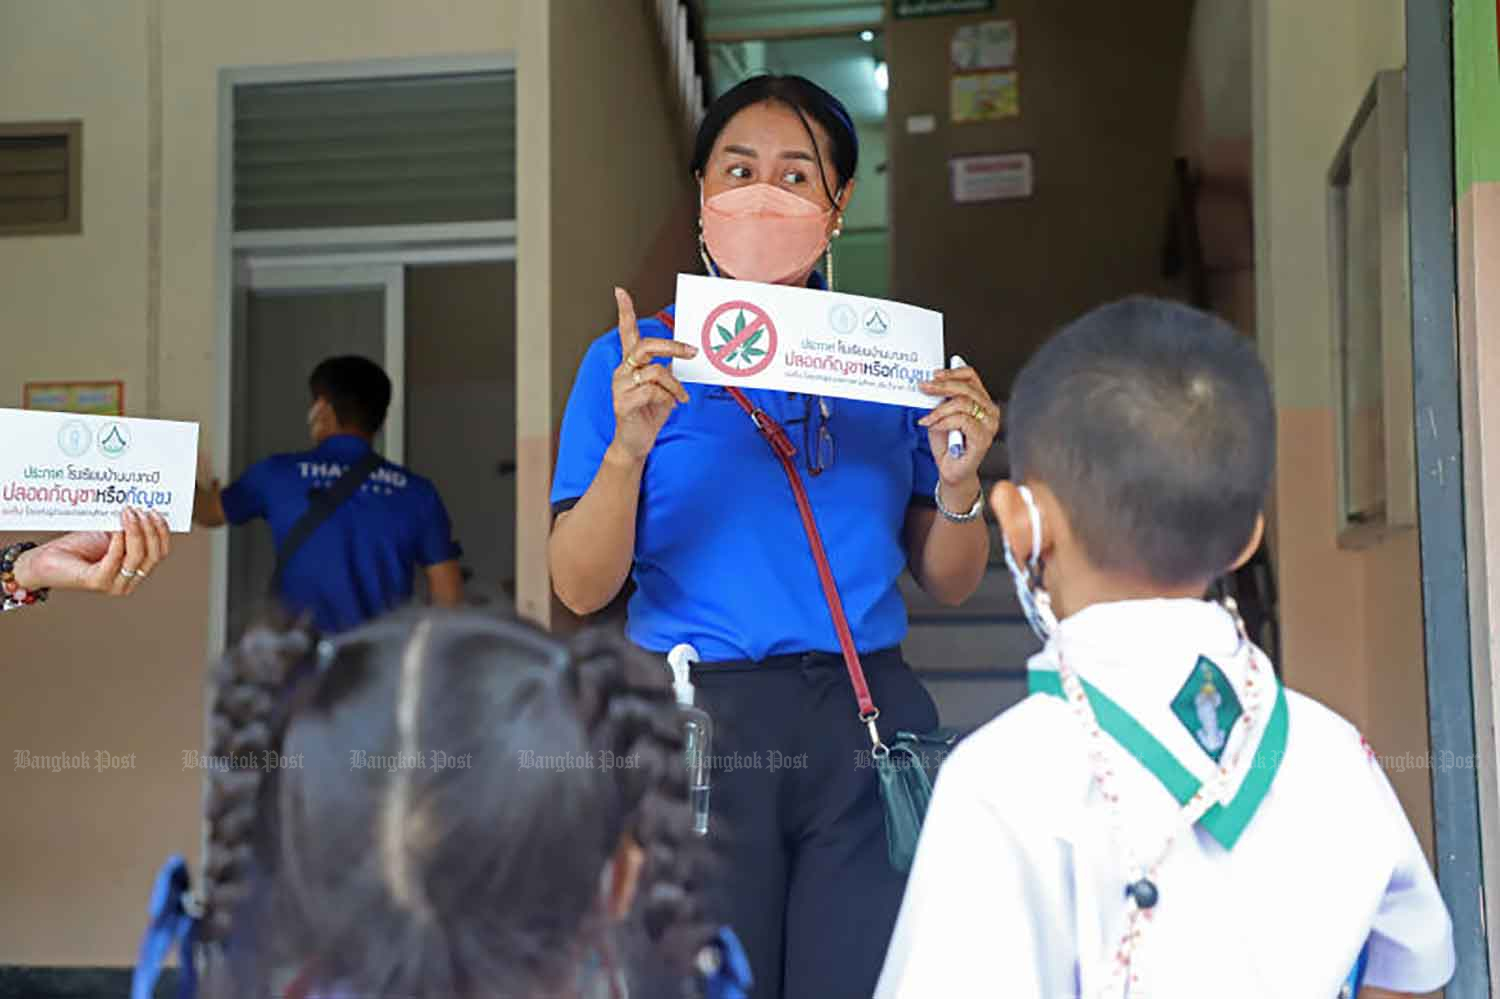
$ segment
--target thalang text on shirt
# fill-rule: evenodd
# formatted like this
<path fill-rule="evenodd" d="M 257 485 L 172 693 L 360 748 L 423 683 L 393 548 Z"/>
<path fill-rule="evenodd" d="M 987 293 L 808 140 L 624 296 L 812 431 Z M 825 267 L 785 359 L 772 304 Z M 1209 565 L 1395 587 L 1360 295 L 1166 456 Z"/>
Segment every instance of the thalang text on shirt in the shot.
<path fill-rule="evenodd" d="M 196 469 L 198 427 L 195 423 L 37 411 L 0 409 L 0 435 L 7 443 L 0 455 L 0 531 L 38 531 L 119 530 L 121 513 L 127 506 L 164 515 L 172 532 L 190 531 Z"/>
<path fill-rule="evenodd" d="M 945 365 L 943 314 L 898 302 L 822 290 L 678 275 L 674 338 L 699 349 L 696 358 L 673 360 L 673 373 L 683 382 L 768 389 L 929 409 L 941 401 L 918 388 Z"/>

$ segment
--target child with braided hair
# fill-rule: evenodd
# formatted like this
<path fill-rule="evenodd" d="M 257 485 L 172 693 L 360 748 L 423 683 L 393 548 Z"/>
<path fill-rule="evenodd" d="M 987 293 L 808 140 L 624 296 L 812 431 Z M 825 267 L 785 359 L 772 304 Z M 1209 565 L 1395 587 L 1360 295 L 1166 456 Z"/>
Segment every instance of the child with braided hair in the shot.
<path fill-rule="evenodd" d="M 700 909 L 697 886 L 707 858 L 692 833 L 681 725 L 662 665 L 613 636 L 591 631 L 564 645 L 529 626 L 469 613 L 429 611 L 388 617 L 334 639 L 320 640 L 298 629 L 251 629 L 217 668 L 210 750 L 229 765 L 213 768 L 208 803 L 210 833 L 201 892 L 189 893 L 180 857 L 163 872 L 136 985 L 148 996 L 164 952 L 179 938 L 186 954 L 205 958 L 214 993 L 229 996 L 408 996 L 527 999 L 744 996 L 749 978 L 731 933 L 716 933 Z"/>

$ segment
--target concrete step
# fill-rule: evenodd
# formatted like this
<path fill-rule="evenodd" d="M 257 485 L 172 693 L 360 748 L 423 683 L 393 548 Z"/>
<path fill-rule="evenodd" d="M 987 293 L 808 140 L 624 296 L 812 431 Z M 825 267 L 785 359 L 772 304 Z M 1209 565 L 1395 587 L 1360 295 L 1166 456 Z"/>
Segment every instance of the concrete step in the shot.
<path fill-rule="evenodd" d="M 936 703 L 942 725 L 966 730 L 971 730 L 987 722 L 1024 698 L 1028 694 L 1024 675 L 1007 678 L 923 679 L 924 684 Z"/>
<path fill-rule="evenodd" d="M 918 670 L 1023 670 L 1030 656 L 1040 649 L 1040 644 L 1025 624 L 1018 619 L 996 618 L 992 619 L 939 619 L 913 622 L 903 647 L 907 661 Z"/>
<path fill-rule="evenodd" d="M 909 611 L 913 619 L 935 617 L 949 618 L 992 617 L 998 615 L 1011 615 L 1020 621 L 1021 611 L 1009 573 L 1002 564 L 998 566 L 991 564 L 974 595 L 960 607 L 949 607 L 938 603 L 925 593 L 908 572 L 903 575 L 899 583 Z"/>

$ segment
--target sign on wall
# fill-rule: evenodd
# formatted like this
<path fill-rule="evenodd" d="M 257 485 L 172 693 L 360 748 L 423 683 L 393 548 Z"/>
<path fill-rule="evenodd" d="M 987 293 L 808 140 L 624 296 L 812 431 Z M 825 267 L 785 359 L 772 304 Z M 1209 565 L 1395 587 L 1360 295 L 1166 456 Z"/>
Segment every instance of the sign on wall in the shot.
<path fill-rule="evenodd" d="M 893 15 L 898 18 L 903 18 L 987 12 L 994 9 L 995 0 L 893 0 Z"/>
<path fill-rule="evenodd" d="M 965 72 L 980 70 L 1007 69 L 1015 67 L 1018 45 L 1017 29 L 1015 20 L 998 20 L 964 25 L 955 30 L 950 46 L 952 66 L 956 71 Z"/>
<path fill-rule="evenodd" d="M 952 196 L 956 204 L 1027 198 L 1033 194 L 1034 181 L 1033 160 L 1031 153 L 1012 153 L 955 157 L 949 161 Z"/>
<path fill-rule="evenodd" d="M 124 416 L 124 383 L 120 381 L 81 381 L 77 382 L 27 382 L 23 390 L 23 407 L 28 410 L 80 413 L 109 416 Z"/>
<path fill-rule="evenodd" d="M 1010 71 L 955 74 L 951 80 L 951 120 L 956 124 L 989 121 L 1015 117 L 1020 114 L 1019 75 L 1015 70 Z"/>

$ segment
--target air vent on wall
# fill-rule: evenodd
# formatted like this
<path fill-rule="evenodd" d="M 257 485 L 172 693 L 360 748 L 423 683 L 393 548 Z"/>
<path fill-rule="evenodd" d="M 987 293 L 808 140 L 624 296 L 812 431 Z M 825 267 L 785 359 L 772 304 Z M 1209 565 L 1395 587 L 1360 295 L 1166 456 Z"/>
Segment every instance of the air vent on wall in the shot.
<path fill-rule="evenodd" d="M 237 231 L 498 221 L 515 218 L 515 77 L 510 71 L 454 75 L 240 86 L 234 94 L 234 224 Z"/>
<path fill-rule="evenodd" d="M 60 122 L 11 124 L 0 123 L 0 235 L 38 235 L 79 233 L 82 227 L 81 170 L 81 122 Z"/>

